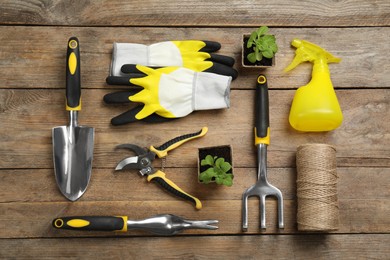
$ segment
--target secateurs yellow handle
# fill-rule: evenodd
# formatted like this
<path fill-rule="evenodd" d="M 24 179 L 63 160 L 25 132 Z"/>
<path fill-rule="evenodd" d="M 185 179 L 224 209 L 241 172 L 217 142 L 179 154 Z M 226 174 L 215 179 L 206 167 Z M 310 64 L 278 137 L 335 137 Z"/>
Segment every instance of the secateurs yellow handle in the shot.
<path fill-rule="evenodd" d="M 172 181 L 167 178 L 165 173 L 159 170 L 158 171 L 147 177 L 148 182 L 153 181 L 157 182 L 160 185 L 165 189 L 171 193 L 186 200 L 190 201 L 194 203 L 196 209 L 201 209 L 202 205 L 201 201 L 197 198 L 185 192 L 180 188 Z"/>
<path fill-rule="evenodd" d="M 189 141 L 203 136 L 207 133 L 208 129 L 207 127 L 203 127 L 199 132 L 183 135 L 172 139 L 166 142 L 162 145 L 156 148 L 154 146 L 150 146 L 150 151 L 154 152 L 159 158 L 166 157 L 169 151 L 170 151 Z"/>
<path fill-rule="evenodd" d="M 158 171 L 148 176 L 147 180 L 150 182 L 152 180 L 156 182 L 169 192 L 177 196 L 192 202 L 195 204 L 196 209 L 201 209 L 202 205 L 199 199 L 185 192 L 180 188 L 173 182 L 167 178 L 165 173 L 158 170 Z M 159 158 L 166 157 L 169 151 L 170 151 L 189 141 L 203 136 L 207 133 L 208 129 L 207 127 L 203 127 L 199 132 L 195 133 L 188 134 L 177 137 L 166 142 L 162 145 L 156 148 L 150 145 L 150 151 L 154 152 Z"/>
<path fill-rule="evenodd" d="M 262 144 L 270 145 L 270 137 L 269 114 L 268 88 L 267 79 L 264 75 L 259 75 L 257 79 L 256 91 L 255 96 L 256 94 L 255 111 L 255 129 L 254 127 L 255 135 L 255 145 Z"/>
<path fill-rule="evenodd" d="M 116 170 L 131 169 L 138 169 L 142 176 L 147 175 L 148 182 L 153 181 L 157 183 L 163 188 L 172 194 L 195 204 L 196 209 L 201 209 L 202 205 L 199 199 L 185 192 L 172 181 L 166 177 L 166 175 L 163 171 L 157 170 L 153 167 L 152 162 L 156 157 L 162 158 L 167 156 L 168 152 L 191 140 L 204 136 L 208 132 L 208 127 L 203 127 L 201 130 L 195 133 L 187 134 L 174 138 L 157 147 L 152 146 L 148 149 L 134 144 L 123 144 L 116 147 L 119 148 L 126 148 L 136 153 L 138 156 L 129 157 L 124 159 L 118 163 Z"/>

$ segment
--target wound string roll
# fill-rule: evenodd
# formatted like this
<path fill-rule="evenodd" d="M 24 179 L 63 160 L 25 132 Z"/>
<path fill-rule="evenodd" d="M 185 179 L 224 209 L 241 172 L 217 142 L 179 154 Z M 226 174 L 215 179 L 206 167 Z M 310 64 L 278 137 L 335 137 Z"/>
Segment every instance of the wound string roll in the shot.
<path fill-rule="evenodd" d="M 325 144 L 306 144 L 298 147 L 296 156 L 297 174 L 297 200 L 298 204 L 297 213 L 298 231 L 330 231 L 338 229 L 339 221 L 339 212 L 337 190 L 337 180 L 338 178 L 336 168 L 336 149 L 332 146 Z"/>

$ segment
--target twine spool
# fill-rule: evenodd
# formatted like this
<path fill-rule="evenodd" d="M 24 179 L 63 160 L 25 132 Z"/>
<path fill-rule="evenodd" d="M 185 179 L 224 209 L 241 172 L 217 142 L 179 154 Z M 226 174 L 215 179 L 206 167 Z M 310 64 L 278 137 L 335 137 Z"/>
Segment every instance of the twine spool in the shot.
<path fill-rule="evenodd" d="M 298 206 L 297 213 L 298 231 L 330 231 L 338 229 L 339 221 L 339 214 L 337 190 L 336 151 L 335 147 L 325 144 L 307 144 L 298 147 L 296 156 L 297 172 L 297 194 Z"/>

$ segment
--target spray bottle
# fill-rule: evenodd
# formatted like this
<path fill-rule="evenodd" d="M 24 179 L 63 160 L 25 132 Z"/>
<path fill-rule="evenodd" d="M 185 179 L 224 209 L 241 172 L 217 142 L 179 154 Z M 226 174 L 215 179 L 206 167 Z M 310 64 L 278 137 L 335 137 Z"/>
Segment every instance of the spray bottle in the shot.
<path fill-rule="evenodd" d="M 296 92 L 291 107 L 289 118 L 290 125 L 295 129 L 301 131 L 329 131 L 335 129 L 341 125 L 343 118 L 342 112 L 337 99 L 330 76 L 330 72 L 328 67 L 328 63 L 338 63 L 342 60 L 334 56 L 325 50 L 314 44 L 304 40 L 294 39 L 291 45 L 297 48 L 295 57 L 291 64 L 285 68 L 285 72 L 290 71 L 301 63 L 308 61 L 313 63 L 312 78 L 308 84 L 299 88 Z"/>

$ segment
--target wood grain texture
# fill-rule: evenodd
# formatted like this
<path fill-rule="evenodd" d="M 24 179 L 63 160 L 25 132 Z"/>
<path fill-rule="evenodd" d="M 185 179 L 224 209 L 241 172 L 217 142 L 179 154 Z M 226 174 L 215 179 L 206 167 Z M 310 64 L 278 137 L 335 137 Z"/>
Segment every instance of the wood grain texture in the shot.
<path fill-rule="evenodd" d="M 388 39 L 390 34 L 390 2 L 386 0 L 323 0 L 291 1 L 281 0 L 173 1 L 139 0 L 129 1 L 107 0 L 91 1 L 47 0 L 0 0 L 0 185 L 0 258 L 5 259 L 388 259 L 390 238 L 390 192 L 390 124 L 388 119 L 390 112 L 390 47 Z M 110 126 L 109 120 L 129 107 L 105 105 L 101 99 L 105 94 L 123 87 L 106 85 L 105 79 L 109 72 L 113 42 L 123 42 L 149 44 L 162 41 L 188 39 L 212 40 L 222 43 L 220 54 L 234 57 L 239 76 L 231 85 L 231 108 L 227 110 L 197 112 L 181 119 L 162 124 L 152 125 L 140 122 L 119 127 Z M 285 210 L 285 230 L 277 229 L 276 200 L 269 198 L 266 205 L 267 230 L 259 230 L 259 201 L 253 197 L 249 202 L 249 229 L 246 234 L 241 231 L 241 198 L 243 191 L 256 182 L 256 152 L 253 142 L 253 116 L 255 79 L 261 71 L 243 69 L 240 64 L 242 35 L 261 25 L 269 25 L 279 44 L 275 67 L 262 72 L 268 77 L 270 98 L 271 143 L 268 149 L 268 175 L 270 182 L 283 191 Z M 80 113 L 80 124 L 95 127 L 96 133 L 92 179 L 87 191 L 78 202 L 69 202 L 59 192 L 54 179 L 51 132 L 52 127 L 67 124 L 67 114 L 64 109 L 65 85 L 65 56 L 67 39 L 75 35 L 80 39 L 83 109 Z M 305 233 L 296 231 L 296 182 L 295 153 L 298 145 L 317 142 L 331 144 L 337 148 L 338 191 L 340 215 L 340 229 L 331 233 Z M 319 45 L 342 59 L 341 63 L 330 65 L 331 76 L 344 116 L 343 124 L 336 130 L 324 133 L 303 133 L 294 131 L 288 124 L 288 114 L 296 89 L 310 81 L 311 63 L 302 64 L 287 74 L 282 71 L 293 59 L 295 49 L 289 45 L 294 38 L 304 39 Z M 135 220 L 162 213 L 171 213 L 191 219 L 219 219 L 218 230 L 188 230 L 176 237 L 159 237 L 140 231 L 118 233 L 65 231 L 52 229 L 51 222 L 57 216 L 82 215 L 126 215 Z M 203 126 L 209 126 L 209 131 L 205 137 L 187 143 L 168 155 L 165 169 L 167 176 L 185 190 L 201 199 L 204 208 L 198 211 L 190 204 L 170 195 L 153 183 L 149 183 L 135 171 L 114 172 L 116 162 L 131 154 L 114 149 L 120 143 L 134 143 L 144 146 L 161 144 L 174 137 L 199 130 Z M 197 147 L 232 144 L 235 170 L 234 187 L 206 186 L 197 182 Z"/>
<path fill-rule="evenodd" d="M 132 238 L 87 239 L 83 238 L 59 239 L 34 239 L 28 240 L 22 239 L 0 240 L 0 245 L 2 249 L 0 253 L 1 258 L 9 259 L 14 257 L 30 259 L 40 259 L 44 258 L 55 259 L 186 259 L 271 259 L 280 259 L 387 259 L 390 252 L 388 245 L 390 241 L 390 237 L 385 234 L 328 235 L 302 235 L 282 235 L 274 236 L 270 235 L 254 236 L 208 236 L 160 238 L 156 237 Z"/>
<path fill-rule="evenodd" d="M 287 2 L 283 0 L 267 1 L 255 1 L 233 0 L 221 1 L 193 0 L 167 1 L 163 3 L 157 0 L 147 1 L 138 0 L 132 1 L 112 1 L 108 0 L 100 1 L 82 1 L 74 2 L 67 0 L 43 1 L 2 0 L 0 6 L 0 23 L 6 24 L 58 25 L 109 26 L 239 26 L 256 26 L 263 24 L 274 26 L 319 26 L 388 26 L 390 22 L 390 3 L 385 0 L 374 0 L 339 1 L 323 0 L 301 1 Z"/>
<path fill-rule="evenodd" d="M 52 230 L 50 223 L 53 219 L 60 216 L 91 215 L 127 215 L 132 219 L 141 219 L 166 212 L 170 212 L 191 219 L 220 219 L 219 229 L 211 234 L 241 234 L 241 197 L 244 190 L 256 182 L 256 169 L 235 168 L 234 185 L 230 188 L 197 183 L 196 169 L 186 168 L 171 169 L 167 168 L 167 176 L 184 190 L 197 197 L 202 201 L 204 208 L 199 211 L 195 210 L 191 204 L 173 197 L 153 183 L 148 183 L 135 172 L 131 171 L 116 173 L 106 170 L 94 170 L 88 191 L 77 203 L 67 202 L 59 192 L 55 182 L 52 170 L 0 170 L 0 177 L 1 199 L 0 210 L 4 214 L 0 216 L 0 222 L 3 226 L 1 238 L 34 237 L 104 236 L 111 235 L 104 232 L 81 232 Z M 390 187 L 387 179 L 390 173 L 389 168 L 366 168 L 362 169 L 348 168 L 338 168 L 338 192 L 340 215 L 340 226 L 338 231 L 333 233 L 377 233 L 390 232 L 389 211 L 389 205 Z M 294 169 L 270 168 L 268 180 L 283 191 L 285 211 L 285 229 L 279 232 L 276 226 L 277 213 L 276 208 L 276 201 L 271 198 L 267 200 L 267 231 L 259 231 L 259 207 L 258 200 L 254 198 L 249 200 L 249 231 L 245 234 L 253 234 L 257 233 L 268 234 L 276 233 L 289 234 L 297 233 L 296 224 L 296 174 Z M 125 236 L 148 235 L 144 232 L 129 232 L 114 235 Z M 200 230 L 190 230 L 185 234 L 210 234 L 210 231 Z M 24 185 L 14 185 L 25 180 L 30 180 Z"/>
<path fill-rule="evenodd" d="M 275 200 L 269 199 L 266 204 L 266 230 L 260 230 L 259 204 L 257 200 L 251 199 L 248 204 L 248 231 L 244 233 L 240 230 L 242 225 L 241 210 L 242 205 L 241 200 L 203 200 L 204 207 L 199 211 L 195 210 L 193 206 L 173 198 L 172 200 L 156 201 L 137 200 L 126 202 L 115 201 L 83 202 L 73 203 L 67 202 L 45 203 L 1 203 L 0 208 L 5 214 L 1 222 L 3 226 L 1 238 L 80 237 L 132 236 L 152 235 L 144 231 L 135 230 L 124 233 L 120 232 L 113 233 L 101 232 L 58 230 L 52 227 L 51 223 L 56 217 L 75 216 L 126 216 L 135 220 L 146 218 L 159 214 L 168 213 L 195 220 L 210 219 L 219 220 L 218 229 L 213 231 L 198 229 L 186 230 L 183 234 L 192 235 L 198 234 L 209 235 L 217 234 L 222 235 L 267 234 L 294 234 L 298 233 L 296 226 L 296 202 L 291 200 L 284 200 L 285 220 L 285 229 L 277 229 L 277 206 Z M 388 215 L 390 213 L 388 199 L 359 200 L 346 200 L 340 199 L 340 226 L 338 230 L 331 233 L 390 233 L 390 225 Z"/>
<path fill-rule="evenodd" d="M 116 201 L 120 202 L 139 201 L 160 201 L 175 200 L 172 196 L 155 184 L 149 183 L 135 171 L 122 171 L 116 172 L 112 169 L 94 169 L 88 191 L 80 200 L 84 202 L 105 201 Z M 60 193 L 55 182 L 53 169 L 35 169 L 15 170 L 2 169 L 0 173 L 1 203 L 63 202 L 67 201 Z M 228 200 L 240 200 L 244 190 L 256 182 L 257 170 L 253 168 L 235 168 L 234 186 L 230 188 L 214 184 L 206 185 L 197 182 L 197 168 L 165 168 L 166 175 L 184 190 L 203 200 L 219 201 Z M 390 173 L 389 168 L 369 167 L 364 168 L 338 167 L 338 195 L 341 200 L 371 200 L 388 198 L 390 190 L 390 185 L 387 179 Z M 282 190 L 285 200 L 296 200 L 296 168 L 270 168 L 268 172 L 270 182 Z M 191 206 L 183 201 L 182 208 L 191 208 Z M 21 182 L 24 185 L 16 185 Z"/>
<path fill-rule="evenodd" d="M 166 166 L 175 167 L 196 167 L 197 148 L 215 145 L 231 144 L 233 148 L 234 163 L 236 167 L 256 167 L 255 150 L 253 143 L 253 104 L 254 90 L 233 90 L 231 94 L 231 108 L 227 110 L 211 111 L 199 111 L 181 119 L 158 125 L 137 123 L 116 127 L 110 125 L 110 118 L 127 110 L 129 106 L 115 106 L 103 104 L 102 98 L 108 90 L 82 90 L 83 109 L 80 113 L 80 125 L 96 127 L 96 136 L 93 167 L 113 169 L 120 160 L 132 154 L 125 151 L 115 150 L 115 146 L 124 143 L 134 143 L 142 146 L 159 145 L 177 136 L 197 131 L 204 126 L 209 126 L 209 131 L 205 137 L 189 142 L 170 153 Z M 339 166 L 390 166 L 390 125 L 387 120 L 380 120 L 390 112 L 390 89 L 379 89 L 374 91 L 358 90 L 338 90 L 337 94 L 344 114 L 344 121 L 341 127 L 334 131 L 325 133 L 301 133 L 294 130 L 289 126 L 288 117 L 290 105 L 296 90 L 270 90 L 271 144 L 269 148 L 269 167 L 295 167 L 295 150 L 300 144 L 318 142 L 334 144 L 337 149 L 337 161 Z M 67 113 L 64 109 L 64 90 L 0 90 L 1 109 L 0 118 L 2 125 L 0 129 L 0 140 L 3 144 L 0 148 L 0 168 L 53 168 L 52 154 L 51 131 L 52 127 L 68 124 Z"/>
<path fill-rule="evenodd" d="M 219 53 L 236 58 L 235 68 L 239 71 L 239 76 L 232 84 L 233 89 L 254 89 L 253 78 L 257 77 L 259 71 L 255 70 L 249 71 L 241 68 L 241 46 L 240 42 L 243 34 L 249 32 L 254 28 L 158 28 L 130 27 L 126 28 L 50 27 L 6 26 L 0 28 L 0 39 L 2 43 L 0 57 L 0 88 L 65 88 L 65 64 L 66 46 L 68 38 L 75 35 L 80 39 L 81 56 L 82 88 L 113 88 L 105 84 L 105 78 L 108 76 L 113 42 L 124 42 L 148 44 L 169 40 L 177 40 L 200 39 L 219 41 L 223 45 Z M 276 58 L 276 64 L 274 68 L 267 70 L 267 75 L 270 79 L 269 88 L 286 89 L 296 88 L 308 84 L 311 74 L 312 64 L 308 63 L 301 64 L 289 73 L 284 73 L 283 69 L 293 60 L 296 50 L 289 45 L 294 38 L 301 38 L 317 44 L 343 60 L 338 64 L 330 64 L 331 76 L 335 88 L 390 88 L 390 55 L 384 55 L 390 51 L 388 40 L 390 33 L 390 27 L 376 27 L 374 28 L 272 28 L 271 32 L 276 35 L 279 48 Z M 375 44 L 363 39 L 375 39 Z"/>

